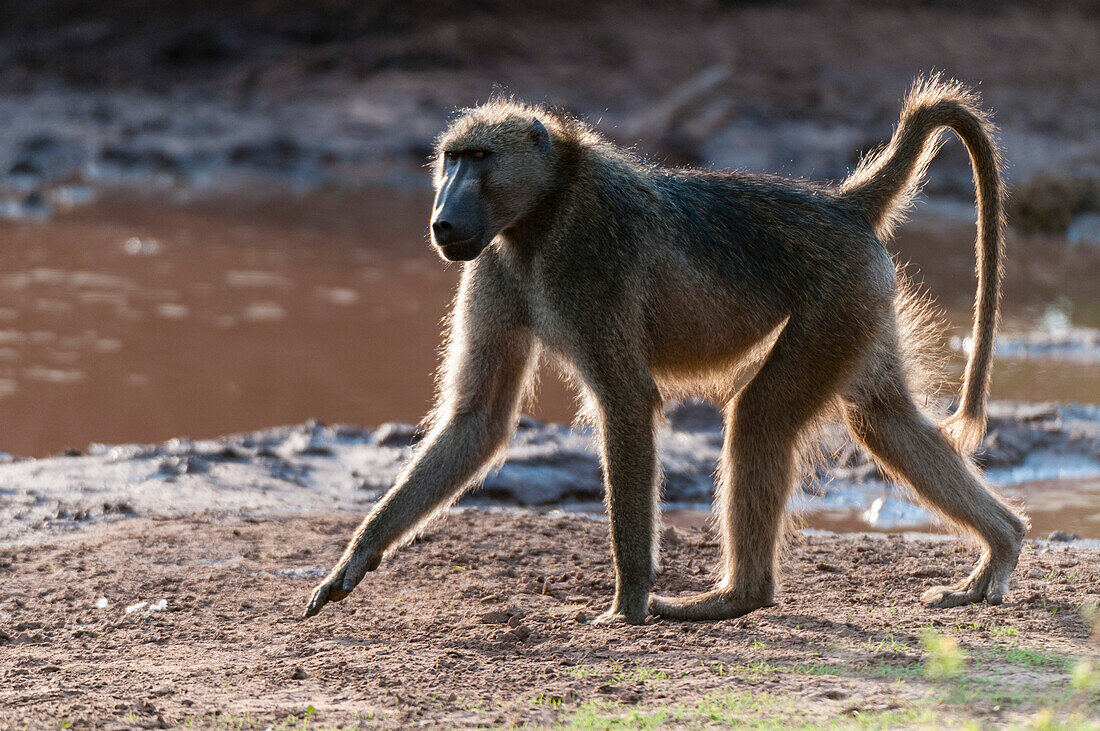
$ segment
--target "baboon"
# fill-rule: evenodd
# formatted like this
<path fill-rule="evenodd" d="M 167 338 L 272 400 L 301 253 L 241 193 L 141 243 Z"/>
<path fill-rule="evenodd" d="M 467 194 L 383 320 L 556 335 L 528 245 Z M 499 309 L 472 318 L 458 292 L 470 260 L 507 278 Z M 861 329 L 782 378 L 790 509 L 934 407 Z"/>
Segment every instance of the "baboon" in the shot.
<path fill-rule="evenodd" d="M 430 228 L 431 241 L 445 260 L 464 262 L 434 411 L 411 463 L 358 528 L 341 559 L 311 595 L 305 617 L 344 597 L 392 550 L 487 472 L 506 446 L 541 355 L 563 363 L 585 397 L 600 443 L 616 581 L 613 604 L 595 621 L 641 623 L 650 615 L 689 620 L 732 618 L 775 603 L 777 554 L 787 499 L 807 429 L 827 413 L 840 413 L 856 438 L 939 515 L 980 540 L 982 556 L 971 576 L 955 586 L 929 588 L 922 601 L 938 607 L 1003 600 L 1025 533 L 1025 523 L 983 484 L 968 456 L 982 437 L 1002 274 L 1002 186 L 993 128 L 974 95 L 960 84 L 933 77 L 914 83 L 891 141 L 837 185 L 740 172 L 664 168 L 622 149 L 569 115 L 503 98 L 464 112 L 440 135 L 433 164 L 436 194 Z M 907 296 L 885 242 L 916 194 L 944 129 L 953 130 L 969 151 L 976 188 L 978 285 L 970 356 L 957 412 L 937 426 L 917 407 L 907 374 L 907 334 L 922 329 L 900 301 Z M 726 430 L 715 511 L 722 542 L 722 568 L 712 591 L 673 599 L 651 595 L 657 555 L 659 470 L 654 441 L 664 400 L 693 394 L 724 406 Z M 756 355 L 759 368 L 745 386 L 735 385 L 737 372 Z"/>

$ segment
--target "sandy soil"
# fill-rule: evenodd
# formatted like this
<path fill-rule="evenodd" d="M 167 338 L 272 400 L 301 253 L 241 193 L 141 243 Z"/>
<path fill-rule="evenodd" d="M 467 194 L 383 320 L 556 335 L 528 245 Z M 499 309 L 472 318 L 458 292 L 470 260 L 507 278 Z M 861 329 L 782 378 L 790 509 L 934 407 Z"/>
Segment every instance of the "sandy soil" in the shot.
<path fill-rule="evenodd" d="M 924 537 L 799 533 L 791 543 L 780 604 L 734 621 L 690 624 L 656 621 L 642 627 L 599 628 L 585 622 L 604 607 L 612 587 L 604 523 L 584 518 L 466 510 L 453 514 L 381 567 L 350 597 L 309 622 L 298 618 L 310 587 L 336 557 L 355 520 L 349 513 L 262 523 L 207 516 L 156 521 L 138 519 L 102 524 L 48 542 L 0 551 L 0 728 L 41 728 L 69 722 L 74 728 L 205 727 L 457 726 L 567 723 L 603 727 L 614 721 L 694 726 L 733 722 L 909 724 L 975 719 L 983 725 L 1017 722 L 1050 707 L 1059 716 L 1097 717 L 1100 690 L 1074 691 L 1068 677 L 1082 657 L 1097 657 L 1081 605 L 1100 600 L 1100 552 L 1062 543 L 1028 542 L 1007 604 L 946 610 L 926 610 L 917 601 L 922 588 L 964 576 L 976 555 L 960 542 Z M 705 589 L 717 546 L 704 531 L 677 529 L 667 535 L 658 590 L 674 593 Z M 922 649 L 921 637 L 930 632 L 958 641 L 962 673 L 947 680 L 932 680 L 929 668 L 950 666 L 953 652 Z"/>

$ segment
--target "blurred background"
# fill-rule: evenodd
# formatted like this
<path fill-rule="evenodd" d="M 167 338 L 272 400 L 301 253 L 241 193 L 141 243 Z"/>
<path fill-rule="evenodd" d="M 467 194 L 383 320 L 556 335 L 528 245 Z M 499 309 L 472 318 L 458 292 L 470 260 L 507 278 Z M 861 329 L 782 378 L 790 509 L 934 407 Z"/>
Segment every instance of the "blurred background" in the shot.
<path fill-rule="evenodd" d="M 328 0 L 4 0 L 0 5 L 0 451 L 39 457 L 90 443 L 155 442 L 182 435 L 203 437 L 316 418 L 360 424 L 419 420 L 430 403 L 441 324 L 460 270 L 433 255 L 425 240 L 431 193 L 425 165 L 432 141 L 452 113 L 501 89 L 584 116 L 610 137 L 664 163 L 740 168 L 822 179 L 842 179 L 863 153 L 889 138 L 905 89 L 918 74 L 939 70 L 978 87 L 1001 128 L 1012 195 L 1004 332 L 993 390 L 998 399 L 1100 402 L 1100 2 L 1091 1 L 873 2 L 388 2 Z M 964 351 L 973 294 L 973 190 L 964 149 L 954 140 L 935 161 L 922 204 L 891 246 L 947 310 L 956 351 Z M 571 398 L 551 374 L 534 415 L 562 421 L 572 417 Z"/>

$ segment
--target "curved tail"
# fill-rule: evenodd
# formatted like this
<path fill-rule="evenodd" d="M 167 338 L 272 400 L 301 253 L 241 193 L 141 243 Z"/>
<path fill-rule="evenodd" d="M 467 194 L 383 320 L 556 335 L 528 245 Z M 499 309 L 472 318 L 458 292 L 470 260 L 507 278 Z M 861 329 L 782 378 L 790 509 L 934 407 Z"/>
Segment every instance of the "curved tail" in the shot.
<path fill-rule="evenodd" d="M 939 148 L 939 133 L 946 128 L 956 133 L 968 149 L 976 190 L 977 214 L 977 288 L 971 348 L 959 408 L 940 427 L 960 451 L 971 452 L 978 446 L 985 431 L 987 397 L 998 316 L 1004 254 L 1003 227 L 1004 223 L 1000 152 L 994 140 L 995 129 L 988 117 L 980 110 L 978 96 L 957 82 L 946 81 L 937 75 L 915 82 L 906 98 L 900 122 L 887 146 L 864 159 L 855 171 L 839 188 L 843 197 L 867 216 L 881 238 L 887 239 L 919 191 L 928 165 Z"/>

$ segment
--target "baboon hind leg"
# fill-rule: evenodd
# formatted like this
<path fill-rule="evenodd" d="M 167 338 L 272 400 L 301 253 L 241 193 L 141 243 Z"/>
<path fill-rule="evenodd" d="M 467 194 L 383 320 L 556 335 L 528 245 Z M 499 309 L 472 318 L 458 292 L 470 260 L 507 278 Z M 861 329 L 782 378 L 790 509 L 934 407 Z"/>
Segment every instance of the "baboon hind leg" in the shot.
<path fill-rule="evenodd" d="M 776 554 L 781 539 L 787 498 L 794 479 L 801 432 L 836 392 L 855 357 L 857 343 L 839 344 L 828 340 L 825 328 L 804 327 L 790 321 L 762 366 L 728 413 L 716 512 L 722 540 L 723 568 L 716 588 L 703 594 L 683 597 L 652 597 L 649 607 L 652 613 L 674 619 L 697 620 L 733 618 L 774 603 Z"/>
<path fill-rule="evenodd" d="M 1025 522 L 985 486 L 975 468 L 955 451 L 940 430 L 924 416 L 913 402 L 896 356 L 891 355 L 882 363 L 874 364 L 845 397 L 847 421 L 853 433 L 887 469 L 909 484 L 918 495 L 938 513 L 979 538 L 983 549 L 977 566 L 969 577 L 955 585 L 933 587 L 923 594 L 922 601 L 933 607 L 953 607 L 984 600 L 991 604 L 1000 604 L 1007 591 L 1009 578 L 1016 565 L 1025 532 Z"/>

